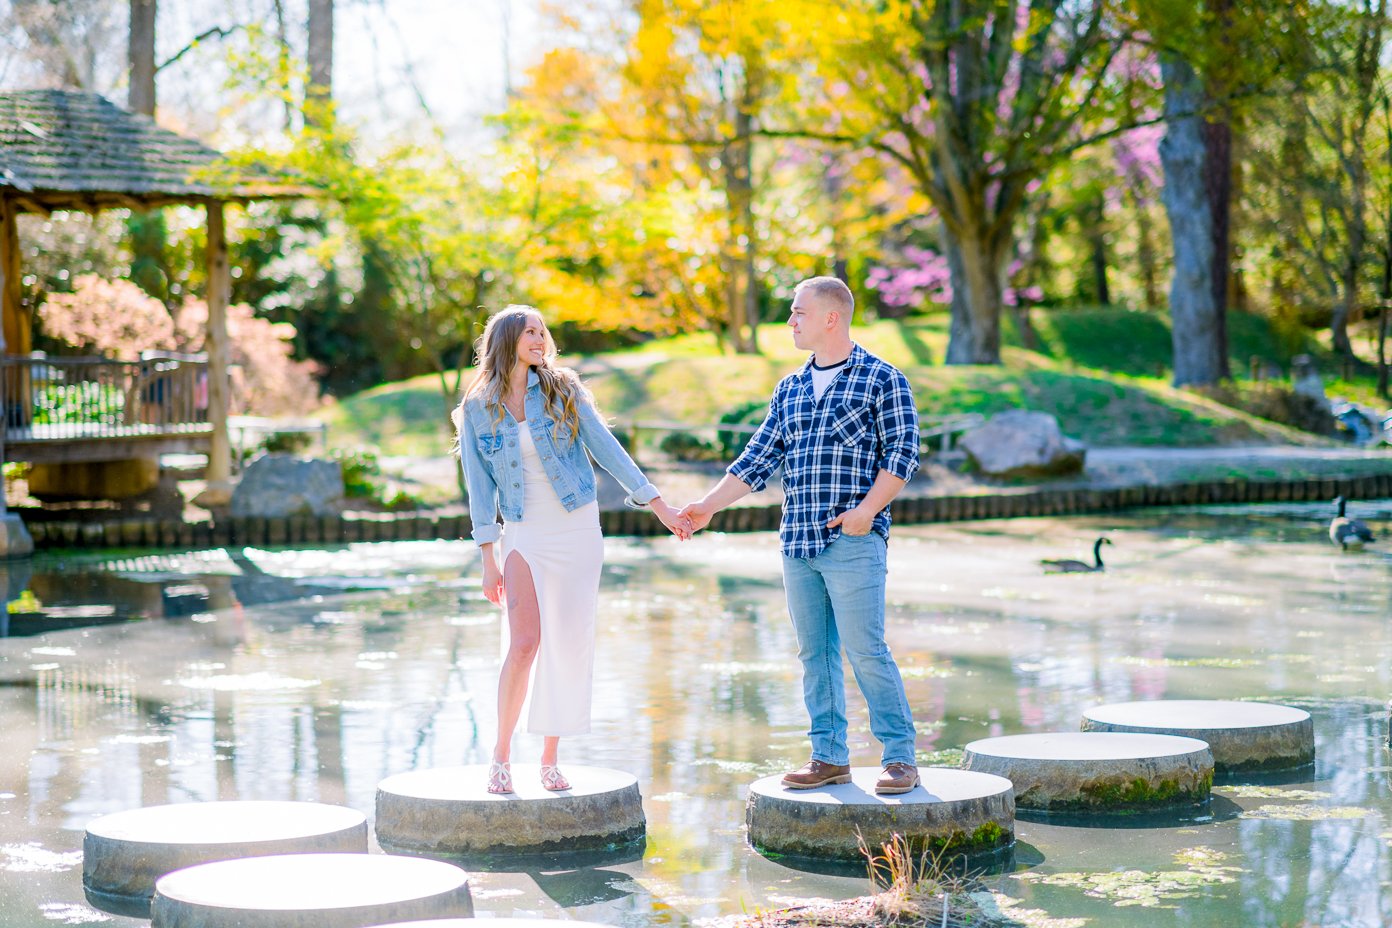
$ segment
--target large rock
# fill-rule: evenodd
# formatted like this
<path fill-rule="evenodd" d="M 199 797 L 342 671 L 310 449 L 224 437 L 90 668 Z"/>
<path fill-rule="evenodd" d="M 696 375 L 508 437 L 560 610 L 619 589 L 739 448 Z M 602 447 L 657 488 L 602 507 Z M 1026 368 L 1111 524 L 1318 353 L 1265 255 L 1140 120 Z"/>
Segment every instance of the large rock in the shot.
<path fill-rule="evenodd" d="M 1063 435 L 1056 418 L 1048 413 L 1025 410 L 1010 410 L 995 415 L 985 424 L 965 434 L 959 443 L 980 471 L 988 476 L 1007 477 L 1037 477 L 1062 476 L 1082 472 L 1085 463 L 1086 449 L 1081 442 Z"/>
<path fill-rule="evenodd" d="M 341 466 L 335 461 L 304 459 L 288 454 L 273 453 L 260 456 L 246 468 L 231 498 L 231 516 L 236 517 L 259 517 L 276 518 L 297 515 L 323 516 L 336 513 L 344 496 L 344 487 Z"/>

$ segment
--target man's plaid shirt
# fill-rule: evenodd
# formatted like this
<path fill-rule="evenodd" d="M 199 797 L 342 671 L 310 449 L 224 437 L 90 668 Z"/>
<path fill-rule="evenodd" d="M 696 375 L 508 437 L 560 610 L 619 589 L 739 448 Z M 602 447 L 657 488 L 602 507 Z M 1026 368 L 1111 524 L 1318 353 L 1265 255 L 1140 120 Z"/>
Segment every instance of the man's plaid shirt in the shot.
<path fill-rule="evenodd" d="M 833 380 L 819 402 L 814 399 L 810 359 L 802 368 L 782 379 L 774 391 L 768 415 L 728 472 L 758 492 L 781 463 L 784 467 L 782 481 L 785 497 L 780 528 L 782 551 L 788 557 L 813 558 L 840 535 L 840 529 L 829 529 L 825 523 L 861 502 L 882 469 L 908 482 L 919 467 L 919 422 L 911 389 L 902 372 L 856 345 L 840 374 Z M 888 539 L 890 515 L 887 507 L 874 517 L 873 530 Z"/>

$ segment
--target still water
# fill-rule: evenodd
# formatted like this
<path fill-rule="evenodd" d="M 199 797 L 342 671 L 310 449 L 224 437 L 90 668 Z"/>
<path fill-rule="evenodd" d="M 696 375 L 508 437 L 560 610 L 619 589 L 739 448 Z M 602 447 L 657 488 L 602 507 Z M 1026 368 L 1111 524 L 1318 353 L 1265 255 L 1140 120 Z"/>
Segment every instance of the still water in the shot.
<path fill-rule="evenodd" d="M 1319 761 L 1294 781 L 1220 785 L 1206 814 L 1161 821 L 1019 822 L 1013 868 L 985 879 L 1003 909 L 1031 925 L 1378 926 L 1392 923 L 1392 816 L 1384 702 L 1392 692 L 1392 558 L 1379 552 L 1342 556 L 1324 537 L 1328 506 L 1299 505 L 1181 509 L 1092 518 L 1023 520 L 896 528 L 890 550 L 890 642 L 905 673 L 923 763 L 955 764 L 966 741 L 997 734 L 1076 729 L 1082 709 L 1098 703 L 1161 698 L 1275 699 L 1313 712 Z M 92 910 L 82 899 L 80 854 L 84 825 L 96 816 L 142 805 L 220 799 L 313 800 L 347 804 L 371 815 L 378 780 L 413 768 L 487 762 L 492 742 L 499 641 L 498 613 L 481 597 L 471 544 L 418 541 L 317 550 L 254 550 L 40 558 L 9 573 L 8 636 L 0 645 L 0 926 L 145 925 Z M 632 926 L 693 923 L 724 915 L 865 894 L 864 877 L 807 873 L 758 856 L 743 841 L 743 796 L 751 779 L 800 765 L 808 751 L 793 637 L 783 608 L 776 538 L 765 534 L 607 541 L 592 735 L 562 741 L 562 760 L 632 771 L 642 785 L 650 837 L 640 858 L 588 868 L 475 873 L 473 885 L 479 915 L 567 917 Z M 1101 532 L 1114 541 L 1105 574 L 1043 576 L 1038 558 L 1085 556 Z M 852 687 L 850 702 L 854 763 L 877 763 L 864 705 Z M 1392 515 L 1392 502 L 1354 507 L 1381 530 Z M 513 757 L 534 761 L 540 739 L 520 736 Z"/>

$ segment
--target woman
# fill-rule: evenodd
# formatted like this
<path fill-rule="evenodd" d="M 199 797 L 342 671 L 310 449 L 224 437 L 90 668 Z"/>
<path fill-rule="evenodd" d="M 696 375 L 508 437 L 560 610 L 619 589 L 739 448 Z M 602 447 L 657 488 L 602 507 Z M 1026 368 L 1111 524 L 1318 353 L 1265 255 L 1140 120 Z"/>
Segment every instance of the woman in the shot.
<path fill-rule="evenodd" d="M 513 793 L 510 759 L 511 739 L 531 688 L 528 730 L 545 736 L 540 768 L 543 788 L 555 791 L 571 787 L 557 767 L 559 738 L 589 731 L 596 610 L 603 550 L 594 474 L 587 452 L 628 491 L 627 504 L 649 509 L 678 536 L 690 537 L 676 510 L 668 506 L 604 424 L 589 393 L 573 370 L 555 366 L 556 346 L 537 309 L 513 305 L 491 316 L 477 348 L 478 372 L 455 414 L 474 536 L 481 549 L 484 594 L 494 605 L 505 605 L 508 640 L 498 689 L 498 731 L 487 783 L 489 793 Z"/>

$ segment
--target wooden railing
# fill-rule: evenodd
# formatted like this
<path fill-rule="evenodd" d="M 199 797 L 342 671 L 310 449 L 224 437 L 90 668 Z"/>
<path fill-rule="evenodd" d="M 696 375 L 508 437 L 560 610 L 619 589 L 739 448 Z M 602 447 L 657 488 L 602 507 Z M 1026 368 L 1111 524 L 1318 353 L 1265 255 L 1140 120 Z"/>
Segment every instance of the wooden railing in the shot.
<path fill-rule="evenodd" d="M 122 361 L 93 357 L 48 357 L 41 354 L 0 356 L 0 382 L 6 442 L 61 441 L 165 435 L 194 434 L 211 431 L 208 422 L 208 381 L 206 355 L 145 352 L 138 361 Z"/>

